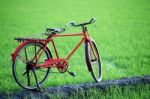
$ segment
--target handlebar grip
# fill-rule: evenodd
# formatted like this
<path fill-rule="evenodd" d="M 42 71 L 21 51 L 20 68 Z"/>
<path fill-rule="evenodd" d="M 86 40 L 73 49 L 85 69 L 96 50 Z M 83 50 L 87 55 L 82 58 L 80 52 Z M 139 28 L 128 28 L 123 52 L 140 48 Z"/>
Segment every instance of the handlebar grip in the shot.
<path fill-rule="evenodd" d="M 96 20 L 95 18 L 92 18 L 89 23 L 93 23 L 97 21 Z"/>

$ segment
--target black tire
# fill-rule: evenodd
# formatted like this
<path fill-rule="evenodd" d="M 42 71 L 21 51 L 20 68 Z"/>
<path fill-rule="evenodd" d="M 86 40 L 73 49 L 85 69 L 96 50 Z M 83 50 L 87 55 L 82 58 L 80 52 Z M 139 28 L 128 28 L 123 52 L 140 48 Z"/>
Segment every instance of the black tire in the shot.
<path fill-rule="evenodd" d="M 85 43 L 85 53 L 87 66 L 89 71 L 90 71 L 92 76 L 95 81 L 96 82 L 100 82 L 102 78 L 102 70 L 101 59 L 97 48 L 96 44 L 92 39 L 92 42 L 91 43 L 87 41 Z"/>
<path fill-rule="evenodd" d="M 15 80 L 19 85 L 20 86 L 23 88 L 30 90 L 32 90 L 36 89 L 40 86 L 41 86 L 48 76 L 50 69 L 51 68 L 45 68 L 39 67 L 41 68 L 36 68 L 32 66 L 32 67 L 27 65 L 33 58 L 38 51 L 42 51 L 42 50 L 44 47 L 45 46 L 41 43 L 35 43 L 31 42 L 29 43 L 28 43 L 23 47 L 22 48 L 19 52 L 16 58 L 13 62 L 12 67 L 13 75 L 15 79 Z M 48 59 L 52 58 L 52 56 L 50 51 L 47 47 L 46 49 L 42 55 L 38 62 L 43 63 L 44 63 L 45 60 Z M 24 61 L 22 57 L 24 57 L 28 63 Z M 39 86 L 37 86 L 37 81 L 38 83 Z M 36 74 L 36 76 L 35 76 L 35 72 Z M 33 71 L 34 68 L 34 73 Z M 36 77 L 37 77 L 38 78 L 34 78 Z M 27 69 L 28 67 L 28 71 Z"/>

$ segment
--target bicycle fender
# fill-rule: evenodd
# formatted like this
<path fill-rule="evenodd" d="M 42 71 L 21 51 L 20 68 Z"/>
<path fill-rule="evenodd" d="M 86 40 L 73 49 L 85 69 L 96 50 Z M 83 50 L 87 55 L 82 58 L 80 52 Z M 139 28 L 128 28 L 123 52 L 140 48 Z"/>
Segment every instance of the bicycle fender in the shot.
<path fill-rule="evenodd" d="M 29 41 L 27 41 L 23 42 L 20 46 L 19 45 L 12 55 L 12 57 L 11 61 L 14 61 L 16 58 L 19 52 L 25 45 L 29 43 Z"/>

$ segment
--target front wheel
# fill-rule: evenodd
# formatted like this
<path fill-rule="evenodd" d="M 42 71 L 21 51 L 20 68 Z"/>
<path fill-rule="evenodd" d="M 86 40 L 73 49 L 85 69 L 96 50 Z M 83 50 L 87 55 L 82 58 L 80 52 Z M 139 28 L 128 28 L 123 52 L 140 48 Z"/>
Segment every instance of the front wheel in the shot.
<path fill-rule="evenodd" d="M 96 82 L 100 82 L 102 78 L 102 68 L 100 56 L 95 42 L 93 40 L 90 42 L 85 42 L 85 53 L 86 61 L 88 68 L 89 71 L 91 72 L 92 76 Z"/>

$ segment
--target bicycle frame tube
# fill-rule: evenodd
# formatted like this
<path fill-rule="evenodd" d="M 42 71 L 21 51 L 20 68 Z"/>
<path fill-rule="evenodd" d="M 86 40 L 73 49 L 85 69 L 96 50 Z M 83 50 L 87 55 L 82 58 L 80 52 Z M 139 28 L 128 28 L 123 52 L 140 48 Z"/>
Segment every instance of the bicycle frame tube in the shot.
<path fill-rule="evenodd" d="M 69 60 L 70 58 L 81 45 L 85 40 L 85 38 L 82 38 L 82 39 L 78 44 L 67 57 L 66 60 Z"/>
<path fill-rule="evenodd" d="M 54 42 L 54 40 L 52 40 L 52 44 L 54 48 L 54 49 L 57 59 L 59 58 L 58 52 L 56 46 Z"/>
<path fill-rule="evenodd" d="M 54 48 L 54 49 L 57 59 L 59 59 L 59 55 L 55 44 L 54 42 L 54 38 L 58 37 L 62 37 L 73 36 L 83 36 L 81 40 L 69 54 L 69 55 L 64 59 L 69 60 L 71 57 L 81 45 L 84 41 L 85 42 L 86 39 L 87 41 L 91 42 L 91 40 L 87 32 L 82 32 L 82 33 L 68 34 L 57 34 L 48 39 L 51 41 Z"/>

